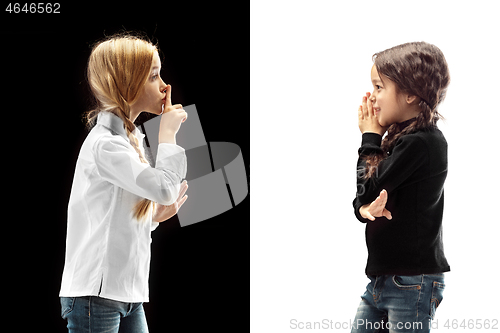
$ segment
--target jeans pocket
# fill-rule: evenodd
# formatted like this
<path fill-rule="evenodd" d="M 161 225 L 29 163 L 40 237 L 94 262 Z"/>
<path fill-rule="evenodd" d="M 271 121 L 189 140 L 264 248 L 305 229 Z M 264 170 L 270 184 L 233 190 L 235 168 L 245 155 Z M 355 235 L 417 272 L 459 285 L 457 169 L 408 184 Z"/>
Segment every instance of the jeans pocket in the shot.
<path fill-rule="evenodd" d="M 408 276 L 400 276 L 396 275 L 392 276 L 392 283 L 399 289 L 402 290 L 420 290 L 422 287 L 422 276 L 420 275 Z"/>
<path fill-rule="evenodd" d="M 445 284 L 440 282 L 434 281 L 433 282 L 432 294 L 431 298 L 430 313 L 431 318 L 434 319 L 435 313 L 438 307 L 442 301 L 443 299 L 443 293 L 445 288 Z"/>
<path fill-rule="evenodd" d="M 76 297 L 62 297 L 60 298 L 61 308 L 61 317 L 65 320 L 67 316 L 73 309 Z"/>

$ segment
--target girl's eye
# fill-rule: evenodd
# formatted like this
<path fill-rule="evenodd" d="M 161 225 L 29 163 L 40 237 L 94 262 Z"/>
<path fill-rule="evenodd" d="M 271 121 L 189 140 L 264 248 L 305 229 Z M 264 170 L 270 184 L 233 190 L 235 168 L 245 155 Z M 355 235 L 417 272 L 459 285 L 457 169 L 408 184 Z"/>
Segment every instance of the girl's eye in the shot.
<path fill-rule="evenodd" d="M 156 80 L 158 77 L 157 73 L 156 75 L 155 73 L 152 77 L 152 80 Z"/>
<path fill-rule="evenodd" d="M 382 87 L 378 85 L 377 86 L 376 84 L 376 87 L 379 91 Z"/>

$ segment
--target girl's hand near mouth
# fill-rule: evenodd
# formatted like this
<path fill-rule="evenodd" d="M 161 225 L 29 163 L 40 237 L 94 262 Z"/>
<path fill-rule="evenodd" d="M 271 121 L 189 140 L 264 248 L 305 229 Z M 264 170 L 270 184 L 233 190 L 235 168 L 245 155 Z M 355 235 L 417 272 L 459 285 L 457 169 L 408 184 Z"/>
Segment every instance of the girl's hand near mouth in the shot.
<path fill-rule="evenodd" d="M 164 107 L 164 111 L 161 117 L 159 136 L 159 143 L 176 143 L 175 137 L 180 127 L 181 123 L 185 121 L 188 116 L 181 104 L 172 105 L 171 100 L 171 85 L 168 85 L 166 89 L 166 95 Z"/>
<path fill-rule="evenodd" d="M 366 96 L 363 96 L 362 105 L 359 106 L 358 111 L 358 125 L 361 132 L 362 133 L 370 132 L 379 134 L 379 135 L 383 136 L 386 131 L 388 127 L 383 127 L 379 124 L 377 116 L 373 108 L 373 104 L 369 98 L 371 93 L 367 93 Z"/>

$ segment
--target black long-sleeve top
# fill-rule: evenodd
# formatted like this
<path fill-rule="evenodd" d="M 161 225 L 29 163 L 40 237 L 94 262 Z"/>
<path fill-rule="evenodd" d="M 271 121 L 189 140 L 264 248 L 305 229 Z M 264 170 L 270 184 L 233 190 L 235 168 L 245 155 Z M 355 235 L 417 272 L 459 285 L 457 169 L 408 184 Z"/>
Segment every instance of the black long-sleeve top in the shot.
<path fill-rule="evenodd" d="M 441 131 L 435 127 L 402 136 L 388 155 L 378 166 L 377 170 L 371 178 L 364 180 L 365 156 L 381 152 L 381 135 L 374 133 L 363 133 L 362 144 L 358 151 L 359 155 L 357 166 L 357 195 L 353 202 L 356 218 L 366 224 L 365 234 L 368 251 L 367 267 L 365 271 L 367 275 L 412 275 L 436 273 L 449 271 L 450 268 L 444 254 L 442 238 L 442 224 L 444 197 L 443 187 L 447 174 L 447 143 Z M 384 188 L 388 193 L 386 208 L 392 213 L 392 221 L 380 216 L 373 221 L 363 218 L 359 213 L 359 208 L 374 201 Z M 400 124 L 401 129 L 410 124 L 411 120 Z"/>

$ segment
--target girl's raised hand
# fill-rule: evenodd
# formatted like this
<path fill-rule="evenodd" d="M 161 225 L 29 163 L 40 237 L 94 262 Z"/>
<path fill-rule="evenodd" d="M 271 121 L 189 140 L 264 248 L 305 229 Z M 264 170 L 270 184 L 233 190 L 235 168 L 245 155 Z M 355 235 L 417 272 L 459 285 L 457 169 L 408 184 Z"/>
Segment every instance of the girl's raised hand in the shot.
<path fill-rule="evenodd" d="M 384 216 L 391 221 L 392 217 L 391 212 L 386 209 L 385 206 L 387 202 L 388 195 L 385 189 L 380 192 L 380 194 L 371 204 L 367 204 L 359 208 L 359 212 L 362 217 L 369 220 L 374 221 L 376 217 L 380 217 Z"/>
<path fill-rule="evenodd" d="M 159 139 L 159 143 L 176 143 L 175 136 L 179 129 L 181 124 L 186 120 L 188 116 L 181 104 L 172 105 L 171 100 L 171 85 L 167 85 L 166 92 L 165 102 L 163 106 L 163 112 L 160 124 Z"/>
<path fill-rule="evenodd" d="M 383 136 L 387 129 L 387 127 L 382 127 L 379 123 L 374 111 L 372 102 L 369 98 L 371 93 L 367 92 L 365 97 L 363 95 L 362 105 L 359 106 L 358 111 L 358 125 L 361 132 L 362 133 L 370 132 L 379 134 Z"/>

